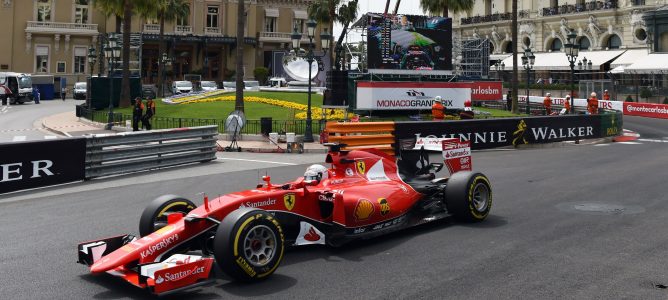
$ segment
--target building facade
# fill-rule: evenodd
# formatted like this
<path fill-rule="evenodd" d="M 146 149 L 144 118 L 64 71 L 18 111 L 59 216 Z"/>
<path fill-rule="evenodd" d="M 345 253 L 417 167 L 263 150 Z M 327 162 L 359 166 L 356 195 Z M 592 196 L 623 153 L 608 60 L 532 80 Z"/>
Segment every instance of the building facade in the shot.
<path fill-rule="evenodd" d="M 67 79 L 68 85 L 81 81 L 91 74 L 104 74 L 106 66 L 102 56 L 94 66 L 88 63 L 88 49 L 93 46 L 98 54 L 105 35 L 116 30 L 116 18 L 106 16 L 95 7 L 93 0 L 0 0 L 0 28 L 4 28 L 5 42 L 0 45 L 0 71 L 9 71 L 50 75 Z M 166 44 L 166 53 L 172 63 L 166 69 L 167 80 L 179 80 L 186 74 L 201 74 L 203 80 L 223 81 L 230 78 L 235 70 L 237 10 L 237 0 L 190 0 L 190 14 L 185 18 L 165 23 L 163 40 Z M 276 51 L 284 51 L 290 46 L 290 36 L 295 26 L 305 33 L 308 6 L 313 0 L 247 0 L 244 57 L 245 79 L 253 79 L 253 69 L 262 66 L 271 67 L 272 53 Z M 153 83 L 157 81 L 158 65 L 163 54 L 159 53 L 159 20 L 143 18 L 135 14 L 132 20 L 133 49 L 130 60 L 133 74 L 141 76 L 144 83 Z M 303 41 L 307 40 L 304 33 Z"/>

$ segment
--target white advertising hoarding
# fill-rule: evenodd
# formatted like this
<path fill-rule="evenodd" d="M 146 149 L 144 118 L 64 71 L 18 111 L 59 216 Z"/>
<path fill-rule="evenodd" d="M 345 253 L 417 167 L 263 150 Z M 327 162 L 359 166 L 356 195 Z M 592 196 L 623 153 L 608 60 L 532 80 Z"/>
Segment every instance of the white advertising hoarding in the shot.
<path fill-rule="evenodd" d="M 436 96 L 441 96 L 443 105 L 447 109 L 463 109 L 465 101 L 471 99 L 471 87 L 469 83 L 426 82 L 357 82 L 357 96 L 356 109 L 361 110 L 430 110 Z"/>

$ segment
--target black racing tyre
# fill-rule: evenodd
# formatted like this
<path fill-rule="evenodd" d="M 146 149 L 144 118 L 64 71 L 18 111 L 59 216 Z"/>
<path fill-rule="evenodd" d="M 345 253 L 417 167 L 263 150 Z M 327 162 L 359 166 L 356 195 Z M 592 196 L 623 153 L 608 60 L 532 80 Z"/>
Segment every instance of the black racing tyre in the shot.
<path fill-rule="evenodd" d="M 461 221 L 472 222 L 476 222 L 484 220 L 489 214 L 492 204 L 492 192 L 491 185 L 488 178 L 484 174 L 477 172 L 464 171 L 455 173 L 448 179 L 445 191 L 445 203 L 448 210 L 457 219 Z"/>
<path fill-rule="evenodd" d="M 240 208 L 227 215 L 218 227 L 214 240 L 214 257 L 222 271 L 237 281 L 252 282 L 265 279 L 275 271 L 282 261 L 284 250 L 284 237 L 282 228 L 276 219 L 269 213 L 261 209 L 249 208 Z"/>
<path fill-rule="evenodd" d="M 144 210 L 140 218 L 139 227 L 139 232 L 141 237 L 148 235 L 161 228 L 167 225 L 167 216 L 169 213 L 180 212 L 185 215 L 197 206 L 191 201 L 182 197 L 174 195 L 163 195 L 153 200 Z"/>

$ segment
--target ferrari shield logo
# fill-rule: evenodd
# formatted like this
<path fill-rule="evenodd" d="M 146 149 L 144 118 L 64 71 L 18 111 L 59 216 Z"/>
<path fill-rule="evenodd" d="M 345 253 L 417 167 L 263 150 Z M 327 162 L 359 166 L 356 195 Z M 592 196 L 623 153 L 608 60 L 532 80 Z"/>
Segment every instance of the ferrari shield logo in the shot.
<path fill-rule="evenodd" d="M 296 200 L 295 194 L 291 193 L 289 194 L 284 195 L 284 204 L 286 208 L 290 211 L 293 209 L 295 204 Z"/>
<path fill-rule="evenodd" d="M 356 163 L 357 170 L 359 174 L 364 175 L 366 171 L 366 166 L 364 161 L 362 160 L 358 160 Z"/>

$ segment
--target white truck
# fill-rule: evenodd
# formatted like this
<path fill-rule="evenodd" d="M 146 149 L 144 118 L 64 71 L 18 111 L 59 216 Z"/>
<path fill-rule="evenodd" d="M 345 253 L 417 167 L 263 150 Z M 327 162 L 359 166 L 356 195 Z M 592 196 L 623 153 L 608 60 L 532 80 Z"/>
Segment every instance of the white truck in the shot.
<path fill-rule="evenodd" d="M 23 73 L 7 72 L 0 72 L 0 84 L 6 87 L 12 92 L 8 97 L 10 104 L 22 104 L 26 102 L 33 102 L 33 95 L 32 78 L 30 74 Z"/>

